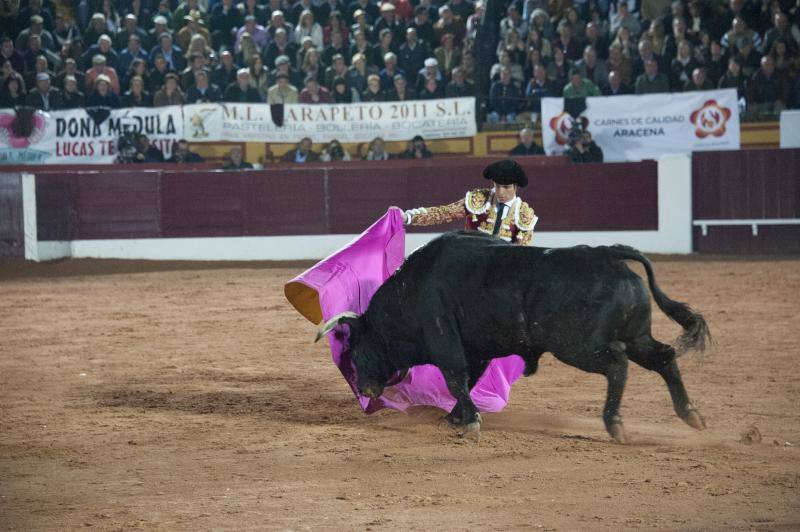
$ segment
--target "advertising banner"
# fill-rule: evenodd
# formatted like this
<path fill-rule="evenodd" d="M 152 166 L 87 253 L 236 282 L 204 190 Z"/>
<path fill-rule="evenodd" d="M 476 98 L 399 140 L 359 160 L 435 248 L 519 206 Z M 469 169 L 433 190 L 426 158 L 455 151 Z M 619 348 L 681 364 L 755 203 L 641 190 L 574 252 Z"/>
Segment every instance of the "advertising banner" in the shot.
<path fill-rule="evenodd" d="M 570 148 L 570 133 L 580 128 L 590 132 L 594 141 L 603 151 L 605 161 L 610 162 L 656 159 L 664 154 L 711 150 L 734 150 L 740 148 L 740 125 L 736 89 L 709 91 L 587 98 L 585 109 L 576 117 L 564 111 L 564 98 L 543 98 L 542 103 L 542 135 L 545 152 L 549 155 L 563 153 Z"/>
<path fill-rule="evenodd" d="M 378 136 L 388 141 L 410 140 L 414 135 L 421 135 L 426 139 L 468 137 L 476 134 L 475 98 L 452 98 L 446 99 L 346 104 L 290 104 L 283 106 L 230 103 L 186 105 L 183 109 L 187 139 L 191 142 L 214 141 L 241 141 L 279 143 L 295 143 L 308 136 L 316 143 L 326 143 L 334 139 L 344 143 L 368 142 Z M 282 120 L 282 126 L 275 125 Z"/>
<path fill-rule="evenodd" d="M 0 164 L 106 164 L 116 162 L 118 139 L 128 133 L 145 133 L 151 144 L 161 149 L 166 159 L 170 157 L 173 142 L 183 137 L 183 118 L 180 105 L 154 108 L 131 108 L 90 112 L 85 109 L 48 112 L 37 111 L 31 116 L 19 116 L 11 109 L 0 110 Z"/>

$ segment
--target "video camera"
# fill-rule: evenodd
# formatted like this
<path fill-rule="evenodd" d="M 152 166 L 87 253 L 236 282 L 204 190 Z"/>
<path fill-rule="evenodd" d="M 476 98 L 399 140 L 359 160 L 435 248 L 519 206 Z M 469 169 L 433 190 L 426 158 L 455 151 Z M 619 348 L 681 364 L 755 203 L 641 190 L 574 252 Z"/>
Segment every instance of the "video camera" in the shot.
<path fill-rule="evenodd" d="M 137 151 L 137 135 L 133 132 L 126 132 L 119 137 L 117 143 L 117 163 L 131 163 L 135 162 Z"/>

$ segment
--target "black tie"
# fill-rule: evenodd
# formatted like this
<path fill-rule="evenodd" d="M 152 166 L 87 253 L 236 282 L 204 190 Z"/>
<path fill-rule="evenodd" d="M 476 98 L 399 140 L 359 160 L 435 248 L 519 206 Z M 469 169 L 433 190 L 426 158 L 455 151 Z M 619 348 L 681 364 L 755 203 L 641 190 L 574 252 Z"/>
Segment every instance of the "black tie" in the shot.
<path fill-rule="evenodd" d="M 504 205 L 503 203 L 497 203 L 497 212 L 496 219 L 492 235 L 495 236 L 499 233 L 502 224 Z"/>

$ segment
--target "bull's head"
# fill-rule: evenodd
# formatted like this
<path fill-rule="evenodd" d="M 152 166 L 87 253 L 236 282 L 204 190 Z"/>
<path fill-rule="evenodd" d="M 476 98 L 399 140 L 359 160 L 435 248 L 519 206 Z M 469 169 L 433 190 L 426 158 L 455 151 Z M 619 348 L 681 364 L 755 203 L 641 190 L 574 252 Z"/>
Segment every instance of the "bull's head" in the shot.
<path fill-rule="evenodd" d="M 376 399 L 382 394 L 385 387 L 394 374 L 395 370 L 389 360 L 381 336 L 371 331 L 366 321 L 353 312 L 345 312 L 335 316 L 320 326 L 315 342 L 340 325 L 347 325 L 349 329 L 348 341 L 350 358 L 354 363 L 357 375 L 357 387 L 360 394 L 371 398 Z"/>

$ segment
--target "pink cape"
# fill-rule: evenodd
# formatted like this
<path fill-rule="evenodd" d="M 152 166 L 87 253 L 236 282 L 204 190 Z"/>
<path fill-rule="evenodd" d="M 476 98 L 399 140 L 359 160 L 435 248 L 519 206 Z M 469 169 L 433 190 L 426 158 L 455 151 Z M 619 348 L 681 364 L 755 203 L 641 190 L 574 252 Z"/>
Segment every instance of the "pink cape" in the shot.
<path fill-rule="evenodd" d="M 285 285 L 285 294 L 290 303 L 303 315 L 313 323 L 319 323 L 345 311 L 352 311 L 360 315 L 367 309 L 371 297 L 379 287 L 404 262 L 405 236 L 402 213 L 399 209 L 393 208 L 344 248 L 323 260 Z M 349 384 L 365 412 L 372 413 L 383 408 L 389 408 L 405 411 L 414 406 L 434 406 L 449 412 L 455 406 L 455 400 L 450 393 L 438 368 L 428 365 L 412 367 L 401 381 L 385 388 L 383 395 L 377 399 L 371 399 L 358 393 L 356 385 L 356 373 L 346 351 L 346 325 L 328 334 L 333 361 Z M 493 412 L 502 410 L 507 404 L 512 384 L 523 374 L 524 363 L 520 357 L 513 355 L 493 360 L 471 392 L 471 397 L 479 410 Z"/>

